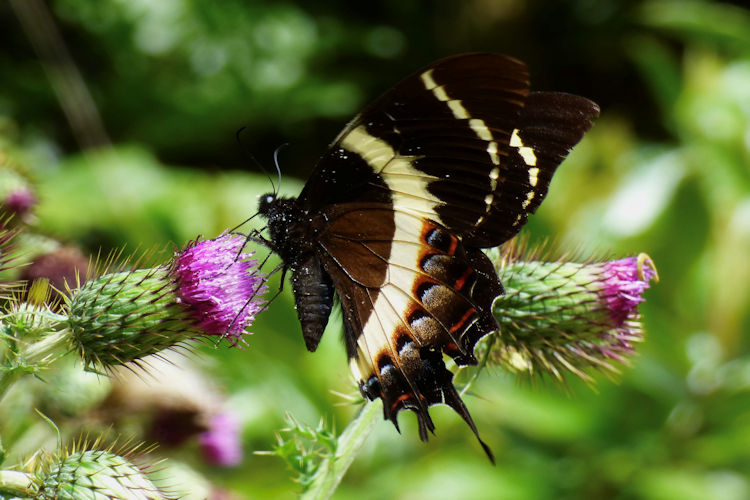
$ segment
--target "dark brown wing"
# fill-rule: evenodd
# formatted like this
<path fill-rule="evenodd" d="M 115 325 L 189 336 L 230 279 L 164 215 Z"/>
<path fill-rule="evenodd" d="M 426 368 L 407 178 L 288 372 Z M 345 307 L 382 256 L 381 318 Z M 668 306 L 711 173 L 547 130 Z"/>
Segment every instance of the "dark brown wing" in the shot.
<path fill-rule="evenodd" d="M 579 141 L 598 112 L 598 107 L 588 99 L 561 93 L 528 93 L 528 71 L 523 63 L 508 57 L 489 54 L 466 54 L 442 60 L 406 79 L 359 114 L 343 131 L 320 162 L 299 198 L 301 205 L 314 212 L 336 203 L 356 201 L 392 203 L 394 208 L 406 210 L 441 224 L 471 247 L 494 247 L 515 235 L 546 194 L 552 175 L 571 147 Z"/>

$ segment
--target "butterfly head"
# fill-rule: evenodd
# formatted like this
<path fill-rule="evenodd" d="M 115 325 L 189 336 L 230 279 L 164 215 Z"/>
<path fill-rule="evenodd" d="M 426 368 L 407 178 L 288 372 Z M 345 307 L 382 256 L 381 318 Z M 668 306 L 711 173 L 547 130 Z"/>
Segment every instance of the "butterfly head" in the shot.
<path fill-rule="evenodd" d="M 277 200 L 277 195 L 274 193 L 268 193 L 259 197 L 258 205 L 258 209 L 260 213 L 268 218 L 268 214 L 273 210 L 272 208 Z"/>

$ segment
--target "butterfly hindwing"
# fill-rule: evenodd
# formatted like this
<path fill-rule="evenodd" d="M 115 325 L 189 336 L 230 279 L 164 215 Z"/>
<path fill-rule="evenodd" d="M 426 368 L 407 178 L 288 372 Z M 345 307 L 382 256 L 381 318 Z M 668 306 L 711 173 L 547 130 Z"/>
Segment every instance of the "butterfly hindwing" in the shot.
<path fill-rule="evenodd" d="M 452 374 L 446 369 L 442 356 L 448 354 L 460 365 L 476 364 L 473 349 L 477 340 L 498 326 L 491 312 L 492 300 L 503 291 L 484 253 L 465 249 L 460 240 L 438 224 L 406 211 L 395 211 L 388 204 L 340 204 L 326 213 L 327 226 L 320 236 L 321 260 L 339 293 L 346 325 L 347 347 L 351 366 L 364 394 L 371 399 L 383 397 L 385 417 L 397 424 L 396 416 L 401 409 L 410 409 L 417 413 L 421 438 L 427 440 L 427 432 L 435 429 L 426 408 L 437 403 L 449 404 L 476 430 L 471 418 L 452 384 Z"/>

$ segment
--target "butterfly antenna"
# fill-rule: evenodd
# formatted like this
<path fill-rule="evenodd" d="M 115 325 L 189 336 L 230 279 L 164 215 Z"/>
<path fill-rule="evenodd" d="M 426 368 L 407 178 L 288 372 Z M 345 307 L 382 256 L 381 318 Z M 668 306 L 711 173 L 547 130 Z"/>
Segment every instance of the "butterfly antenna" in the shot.
<path fill-rule="evenodd" d="M 279 153 L 284 147 L 289 145 L 288 141 L 287 143 L 284 143 L 277 147 L 274 153 L 274 163 L 277 170 L 278 176 L 278 186 L 274 196 L 278 196 L 282 180 L 282 175 L 279 163 L 278 158 Z"/>
<path fill-rule="evenodd" d="M 247 147 L 242 141 L 242 133 L 247 127 L 244 126 L 237 130 L 235 135 L 237 141 L 241 146 L 243 151 L 248 158 L 265 174 L 269 181 L 272 187 L 272 191 L 276 194 L 277 189 L 274 185 L 273 181 L 269 173 L 250 151 Z"/>

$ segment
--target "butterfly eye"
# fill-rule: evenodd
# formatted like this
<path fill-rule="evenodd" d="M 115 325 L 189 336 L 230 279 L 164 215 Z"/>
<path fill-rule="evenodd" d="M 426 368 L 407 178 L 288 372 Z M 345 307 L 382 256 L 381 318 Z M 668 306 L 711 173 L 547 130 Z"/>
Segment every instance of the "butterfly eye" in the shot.
<path fill-rule="evenodd" d="M 260 196 L 258 201 L 259 211 L 262 213 L 268 213 L 269 208 L 275 200 L 275 195 L 269 193 L 264 195 Z"/>

